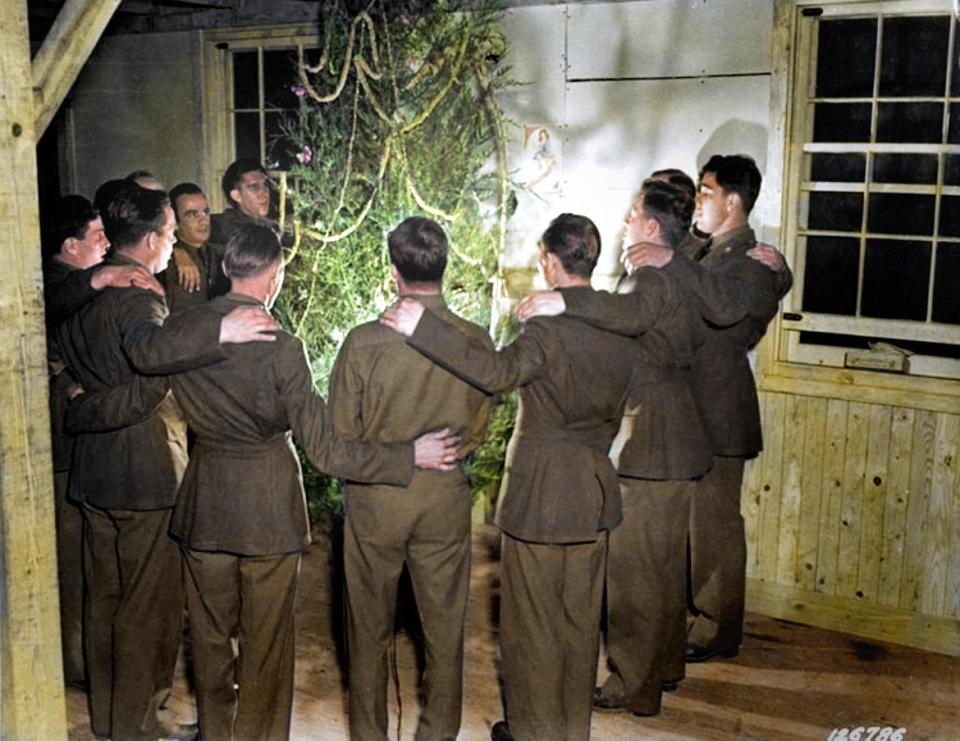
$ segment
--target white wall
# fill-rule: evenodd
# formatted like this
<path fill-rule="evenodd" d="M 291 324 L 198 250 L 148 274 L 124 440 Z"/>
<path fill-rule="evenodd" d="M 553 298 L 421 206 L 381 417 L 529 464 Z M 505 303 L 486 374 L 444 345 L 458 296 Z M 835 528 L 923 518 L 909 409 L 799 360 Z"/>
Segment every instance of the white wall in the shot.
<path fill-rule="evenodd" d="M 773 5 L 769 0 L 649 0 L 633 2 L 541 5 L 509 9 L 502 26 L 511 46 L 505 62 L 520 85 L 500 97 L 506 113 L 519 125 L 512 132 L 510 152 L 514 171 L 522 178 L 530 169 L 530 150 L 523 147 L 523 126 L 544 125 L 555 134 L 550 140 L 558 160 L 557 188 L 537 187 L 535 193 L 519 193 L 519 206 L 511 222 L 511 240 L 504 264 L 509 268 L 532 268 L 536 263 L 536 240 L 551 218 L 564 210 L 585 214 L 598 223 L 604 244 L 596 284 L 606 283 L 603 274 L 616 273 L 623 219 L 629 209 L 631 196 L 651 170 L 677 166 L 695 177 L 699 167 L 712 153 L 745 153 L 754 157 L 763 172 L 767 153 Z"/>

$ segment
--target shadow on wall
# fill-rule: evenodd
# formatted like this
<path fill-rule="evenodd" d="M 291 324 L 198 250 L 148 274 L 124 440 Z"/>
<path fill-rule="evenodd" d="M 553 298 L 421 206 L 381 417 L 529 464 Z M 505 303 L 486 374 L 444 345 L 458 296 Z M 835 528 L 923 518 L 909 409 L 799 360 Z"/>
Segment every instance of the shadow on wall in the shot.
<path fill-rule="evenodd" d="M 746 154 L 754 159 L 761 173 L 766 174 L 766 164 L 768 128 L 757 123 L 736 119 L 731 119 L 720 126 L 713 132 L 698 152 L 697 159 L 697 173 L 691 173 L 695 178 L 699 171 L 712 155 Z"/>

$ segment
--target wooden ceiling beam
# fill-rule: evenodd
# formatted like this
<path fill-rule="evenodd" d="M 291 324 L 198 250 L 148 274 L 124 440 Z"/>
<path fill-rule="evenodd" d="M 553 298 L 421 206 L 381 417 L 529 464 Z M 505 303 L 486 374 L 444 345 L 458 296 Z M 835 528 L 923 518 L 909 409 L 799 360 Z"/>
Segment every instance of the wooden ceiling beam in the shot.
<path fill-rule="evenodd" d="M 36 138 L 40 138 L 61 105 L 122 0 L 67 0 L 54 22 L 41 47 L 32 61 L 32 72 L 35 102 L 35 120 Z"/>

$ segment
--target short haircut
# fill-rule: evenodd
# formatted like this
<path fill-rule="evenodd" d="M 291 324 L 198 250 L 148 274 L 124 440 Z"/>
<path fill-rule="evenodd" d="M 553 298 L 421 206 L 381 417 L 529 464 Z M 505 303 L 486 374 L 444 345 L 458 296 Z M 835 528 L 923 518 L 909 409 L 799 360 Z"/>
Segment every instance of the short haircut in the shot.
<path fill-rule="evenodd" d="M 746 155 L 713 155 L 701 169 L 700 176 L 701 182 L 705 173 L 713 173 L 718 185 L 726 191 L 736 193 L 740 196 L 745 214 L 750 213 L 760 192 L 762 178 L 754 160 Z"/>
<path fill-rule="evenodd" d="M 123 180 L 134 182 L 141 178 L 151 179 L 159 182 L 159 179 L 150 171 L 143 169 L 139 169 L 128 173 Z"/>
<path fill-rule="evenodd" d="M 64 242 L 69 238 L 80 240 L 86 238 L 89 224 L 99 216 L 99 212 L 88 199 L 80 195 L 72 194 L 61 197 L 56 203 L 49 221 L 43 225 L 43 249 L 45 254 L 49 256 L 57 254 L 61 249 Z"/>
<path fill-rule="evenodd" d="M 165 223 L 165 208 L 171 204 L 166 192 L 147 189 L 129 181 L 128 185 L 114 195 L 106 209 L 106 221 L 110 224 L 106 234 L 116 250 L 135 245 L 146 235 L 152 232 L 159 232 Z"/>
<path fill-rule="evenodd" d="M 563 213 L 552 221 L 541 237 L 541 245 L 547 252 L 556 254 L 568 275 L 590 278 L 598 260 L 601 247 L 601 238 L 596 225 L 587 217 L 569 213 Z"/>
<path fill-rule="evenodd" d="M 243 175 L 249 172 L 261 172 L 266 176 L 268 173 L 262 164 L 257 160 L 250 158 L 242 158 L 235 161 L 229 165 L 223 176 L 221 184 L 223 193 L 227 203 L 231 206 L 236 206 L 230 194 L 232 190 L 238 189 Z"/>
<path fill-rule="evenodd" d="M 282 256 L 282 249 L 278 236 L 271 228 L 257 224 L 246 224 L 237 229 L 227 242 L 224 252 L 223 263 L 224 273 L 231 279 L 252 277 L 261 273 L 275 263 Z"/>
<path fill-rule="evenodd" d="M 687 191 L 692 199 L 696 199 L 697 188 L 693 179 L 682 170 L 675 168 L 667 168 L 655 171 L 649 175 L 648 180 L 656 180 L 663 181 Z"/>
<path fill-rule="evenodd" d="M 447 236 L 441 226 L 433 220 L 423 217 L 409 217 L 403 221 L 389 233 L 387 240 L 389 254 L 391 261 L 405 281 L 412 283 L 441 283 L 447 262 L 448 244 Z"/>
<path fill-rule="evenodd" d="M 645 216 L 657 222 L 665 239 L 670 246 L 676 248 L 683 240 L 689 231 L 695 207 L 695 200 L 686 188 L 676 186 L 666 181 L 648 178 L 643 184 L 637 201 Z"/>
<path fill-rule="evenodd" d="M 180 216 L 176 206 L 178 198 L 184 195 L 205 195 L 203 190 L 197 184 L 190 182 L 182 182 L 170 189 L 169 196 L 171 204 L 179 223 Z"/>

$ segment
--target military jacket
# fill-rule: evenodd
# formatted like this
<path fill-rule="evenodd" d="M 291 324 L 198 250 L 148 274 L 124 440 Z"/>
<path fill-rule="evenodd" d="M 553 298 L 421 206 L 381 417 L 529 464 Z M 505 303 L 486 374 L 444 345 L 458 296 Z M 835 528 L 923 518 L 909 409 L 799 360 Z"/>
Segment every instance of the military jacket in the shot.
<path fill-rule="evenodd" d="M 335 429 L 343 435 L 384 443 L 408 440 L 426 432 L 446 428 L 461 437 L 463 454 L 468 455 L 481 443 L 492 402 L 491 396 L 434 363 L 406 344 L 404 337 L 377 322 L 370 322 L 352 329 L 339 352 L 330 383 L 330 404 Z M 492 351 L 493 344 L 486 330 L 451 313 L 441 295 L 415 295 L 417 299 L 432 311 L 440 319 Z M 408 492 L 451 486 L 451 480 L 465 482 L 463 471 L 445 472 L 417 470 L 408 487 Z M 379 485 L 364 485 L 365 490 L 396 488 Z M 348 496 L 359 484 L 349 481 L 347 489 Z"/>
<path fill-rule="evenodd" d="M 406 486 L 413 475 L 413 445 L 406 441 L 382 445 L 345 438 L 335 433 L 326 403 L 315 391 L 303 343 L 291 333 L 277 331 L 275 343 L 260 342 L 224 346 L 224 361 L 170 377 L 175 396 L 197 437 L 172 518 L 171 533 L 192 549 L 250 555 L 278 554 L 298 551 L 309 545 L 309 530 L 301 471 L 293 441 L 299 444 L 315 466 L 332 475 Z M 212 323 L 241 305 L 259 305 L 255 299 L 234 292 L 204 305 L 173 316 L 168 320 L 174 333 L 192 325 Z"/>
<path fill-rule="evenodd" d="M 622 519 L 622 507 L 614 468 L 607 453 L 619 426 L 634 369 L 634 342 L 564 317 L 537 318 L 527 323 L 518 339 L 498 352 L 456 330 L 427 310 L 408 343 L 435 361 L 491 394 L 518 387 L 520 401 L 514 435 L 509 445 L 497 521 L 502 530 L 515 538 L 538 543 L 569 543 L 595 541 L 601 531 L 615 527 Z M 588 286 L 561 289 L 565 296 L 592 291 Z"/>
<path fill-rule="evenodd" d="M 769 322 L 776 313 L 779 301 L 793 283 L 789 269 L 774 272 L 745 254 L 756 245 L 754 233 L 747 224 L 711 239 L 706 254 L 697 262 L 681 257 L 674 258 L 663 271 L 675 275 L 690 291 L 706 322 L 705 340 L 694 358 L 691 377 L 695 395 L 708 435 L 711 449 L 715 455 L 751 457 L 763 449 L 757 391 L 747 354 L 763 335 Z M 723 306 L 742 309 L 745 316 L 739 321 L 727 327 L 709 321 L 710 311 Z"/>
<path fill-rule="evenodd" d="M 63 359 L 79 383 L 90 393 L 111 389 L 132 381 L 138 373 L 167 374 L 222 358 L 219 342 L 220 316 L 215 316 L 195 326 L 172 331 L 162 325 L 168 314 L 164 299 L 150 290 L 131 288 L 108 288 L 55 330 Z M 76 436 L 68 494 L 72 499 L 99 507 L 133 510 L 155 510 L 172 506 L 186 461 L 186 428 L 175 409 L 170 409 L 171 399 L 167 398 L 141 422 L 102 432 Z M 137 265 L 135 261 L 120 254 L 108 260 L 108 264 Z"/>

